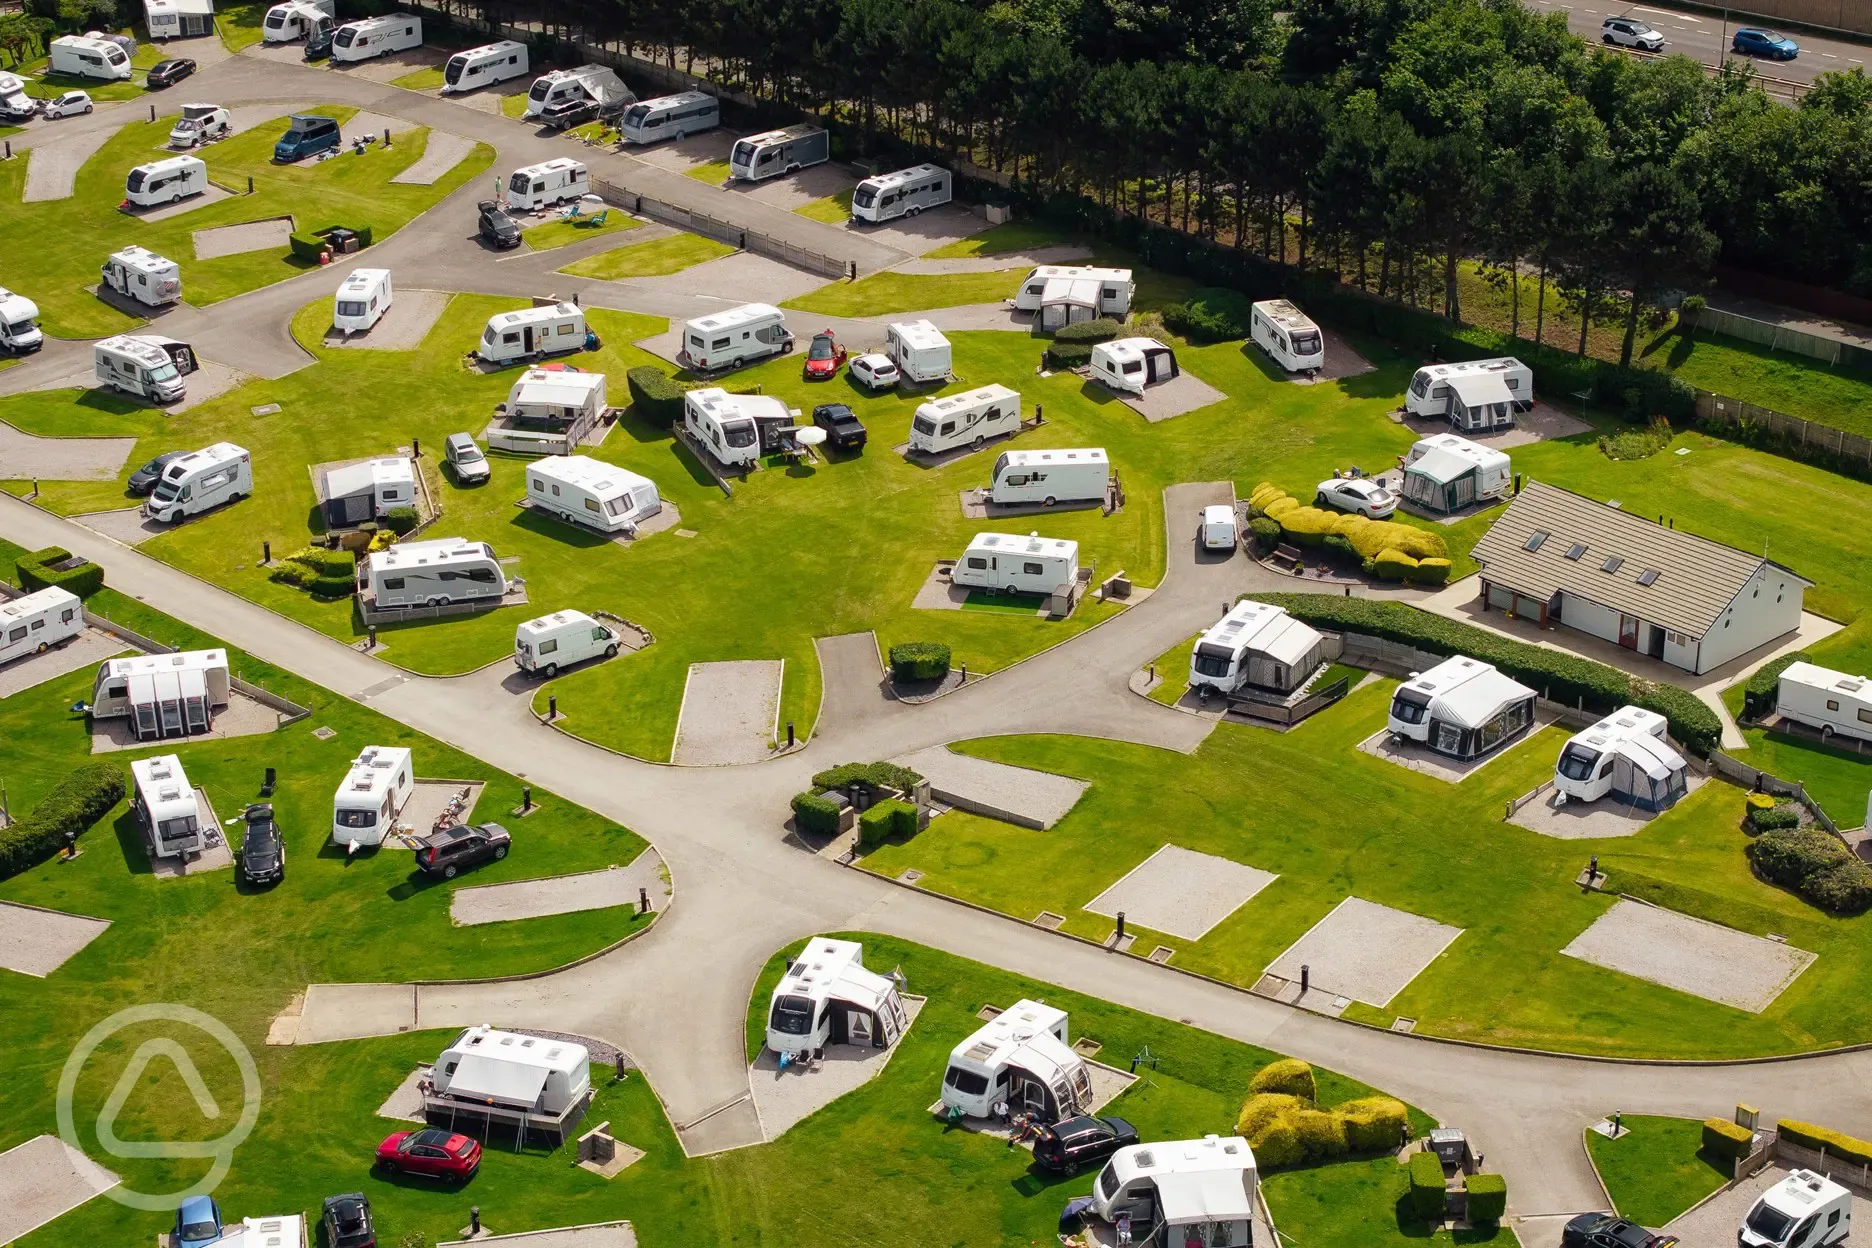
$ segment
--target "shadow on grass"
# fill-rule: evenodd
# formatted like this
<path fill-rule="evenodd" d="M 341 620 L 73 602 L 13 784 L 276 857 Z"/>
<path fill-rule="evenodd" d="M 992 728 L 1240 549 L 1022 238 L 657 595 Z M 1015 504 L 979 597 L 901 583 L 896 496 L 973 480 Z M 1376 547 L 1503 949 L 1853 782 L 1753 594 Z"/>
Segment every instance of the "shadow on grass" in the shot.
<path fill-rule="evenodd" d="M 577 548 L 586 549 L 611 544 L 611 537 L 563 520 L 548 516 L 531 508 L 517 509 L 510 523 L 536 534 Z"/>
<path fill-rule="evenodd" d="M 386 890 L 386 895 L 390 900 L 398 902 L 408 901 L 440 885 L 445 881 L 428 875 L 420 870 L 412 869 L 404 879 Z"/>
<path fill-rule="evenodd" d="M 139 825 L 134 813 L 127 810 L 113 822 L 112 827 L 126 866 L 133 875 L 153 875 L 153 867 L 149 859 Z"/>
<path fill-rule="evenodd" d="M 88 408 L 114 415 L 126 415 L 140 413 L 165 414 L 154 404 L 133 400 L 102 388 L 84 389 L 74 402 L 75 406 Z"/>
<path fill-rule="evenodd" d="M 1389 375 L 1390 370 L 1381 368 L 1375 371 L 1338 379 L 1333 384 L 1348 398 L 1366 399 L 1401 396 L 1405 387 L 1397 377 Z"/>

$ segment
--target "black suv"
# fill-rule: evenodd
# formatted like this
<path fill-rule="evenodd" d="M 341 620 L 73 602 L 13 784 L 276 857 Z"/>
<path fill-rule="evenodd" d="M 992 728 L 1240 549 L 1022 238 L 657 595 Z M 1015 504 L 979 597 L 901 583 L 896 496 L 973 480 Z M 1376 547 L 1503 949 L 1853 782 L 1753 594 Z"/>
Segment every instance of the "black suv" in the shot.
<path fill-rule="evenodd" d="M 375 1248 L 376 1242 L 370 1202 L 363 1193 L 349 1193 L 324 1198 L 322 1219 L 326 1233 L 327 1248 Z"/>
<path fill-rule="evenodd" d="M 453 879 L 462 868 L 485 861 L 504 859 L 511 846 L 511 835 L 498 824 L 486 823 L 478 825 L 457 825 L 433 832 L 424 838 L 416 854 L 417 867 L 426 874 L 444 879 Z"/>
<path fill-rule="evenodd" d="M 1676 1242 L 1674 1238 L 1655 1235 L 1645 1228 L 1614 1215 L 1601 1212 L 1578 1215 L 1567 1223 L 1562 1232 L 1562 1248 L 1663 1248 Z"/>
<path fill-rule="evenodd" d="M 248 882 L 256 884 L 282 882 L 285 876 L 285 851 L 282 837 L 276 825 L 272 805 L 265 803 L 254 803 L 244 810 L 245 832 L 239 855 L 241 873 Z"/>
<path fill-rule="evenodd" d="M 826 431 L 828 446 L 843 450 L 861 450 L 867 441 L 867 431 L 848 405 L 835 403 L 815 406 L 813 413 L 813 423 Z"/>
<path fill-rule="evenodd" d="M 480 238 L 496 249 L 504 250 L 518 247 L 522 240 L 520 227 L 495 200 L 485 200 L 478 203 L 478 233 Z"/>
<path fill-rule="evenodd" d="M 148 71 L 146 82 L 147 89 L 166 88 L 193 74 L 197 67 L 195 61 L 187 58 L 176 58 L 161 61 Z"/>
<path fill-rule="evenodd" d="M 1042 1169 L 1068 1174 L 1106 1162 L 1118 1149 L 1138 1143 L 1138 1133 L 1128 1121 L 1114 1117 L 1087 1116 L 1071 1117 L 1043 1130 L 1033 1149 L 1035 1161 Z"/>

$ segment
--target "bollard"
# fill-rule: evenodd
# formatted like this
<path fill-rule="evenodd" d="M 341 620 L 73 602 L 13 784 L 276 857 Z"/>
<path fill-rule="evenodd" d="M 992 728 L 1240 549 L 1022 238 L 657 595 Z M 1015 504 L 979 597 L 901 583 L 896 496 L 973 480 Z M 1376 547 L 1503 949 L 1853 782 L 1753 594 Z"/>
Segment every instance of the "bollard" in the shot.
<path fill-rule="evenodd" d="M 1121 910 L 1116 914 L 1116 921 L 1115 944 L 1122 941 L 1125 935 L 1125 927 L 1126 917 L 1125 912 Z"/>
<path fill-rule="evenodd" d="M 391 133 L 390 128 L 386 126 L 383 133 L 383 141 L 386 148 L 391 147 Z"/>
<path fill-rule="evenodd" d="M 522 810 L 530 810 L 533 805 L 531 794 L 531 785 L 523 785 L 523 795 Z"/>
<path fill-rule="evenodd" d="M 4 159 L 11 160 L 12 156 L 10 141 L 5 141 L 5 154 Z"/>
<path fill-rule="evenodd" d="M 1156 679 L 1156 675 L 1154 662 L 1149 665 L 1149 680 L 1154 683 Z"/>
<path fill-rule="evenodd" d="M 615 1056 L 615 1076 L 617 1080 L 622 1081 L 626 1075 L 626 1061 L 623 1053 L 620 1049 Z"/>
<path fill-rule="evenodd" d="M 412 458 L 417 459 L 421 458 L 420 445 L 418 438 L 412 437 Z"/>
<path fill-rule="evenodd" d="M 961 683 L 966 684 L 968 677 L 968 667 L 966 661 L 961 664 L 960 673 Z"/>
<path fill-rule="evenodd" d="M 247 189 L 247 193 L 250 195 L 254 193 L 254 183 L 252 175 L 249 175 L 247 180 L 248 184 Z"/>
<path fill-rule="evenodd" d="M 377 648 L 377 632 L 375 624 L 367 626 L 367 649 L 370 650 Z"/>
<path fill-rule="evenodd" d="M 640 886 L 639 895 L 639 914 L 647 914 L 650 910 L 650 904 L 647 891 L 647 887 Z"/>
<path fill-rule="evenodd" d="M 269 796 L 275 791 L 277 779 L 276 769 L 269 765 L 265 770 L 264 784 L 262 791 L 263 795 Z"/>
<path fill-rule="evenodd" d="M 153 123 L 157 120 L 155 106 L 152 104 L 149 108 L 149 121 Z"/>
<path fill-rule="evenodd" d="M 787 728 L 787 747 L 792 748 L 795 744 L 795 725 L 794 721 L 788 721 Z"/>
<path fill-rule="evenodd" d="M 1036 403 L 1035 410 L 1035 420 L 1036 424 L 1044 424 L 1043 409 L 1043 405 Z"/>
<path fill-rule="evenodd" d="M 1310 980 L 1310 965 L 1304 963 L 1301 968 L 1301 975 L 1300 979 L 1301 993 L 1303 995 L 1309 990 Z"/>
<path fill-rule="evenodd" d="M 557 700 L 556 695 L 549 695 L 549 722 L 554 721 L 558 718 Z"/>
<path fill-rule="evenodd" d="M 480 1213 L 478 1205 L 471 1206 L 470 1228 L 469 1235 L 477 1235 L 481 1232 Z"/>
<path fill-rule="evenodd" d="M 270 541 L 263 540 L 263 565 L 271 564 Z"/>

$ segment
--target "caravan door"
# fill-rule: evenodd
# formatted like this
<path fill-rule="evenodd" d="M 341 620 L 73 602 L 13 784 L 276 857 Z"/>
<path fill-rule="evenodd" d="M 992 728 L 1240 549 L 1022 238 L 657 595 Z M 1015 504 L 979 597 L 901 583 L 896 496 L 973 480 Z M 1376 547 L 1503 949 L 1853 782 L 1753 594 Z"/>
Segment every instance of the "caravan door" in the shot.
<path fill-rule="evenodd" d="M 530 325 L 522 327 L 523 345 L 525 353 L 530 354 L 535 351 L 534 328 Z"/>
<path fill-rule="evenodd" d="M 846 1026 L 848 1042 L 853 1045 L 862 1046 L 870 1046 L 874 1044 L 873 1033 L 873 1017 L 870 1012 L 860 1009 L 851 1009 L 847 1011 Z"/>

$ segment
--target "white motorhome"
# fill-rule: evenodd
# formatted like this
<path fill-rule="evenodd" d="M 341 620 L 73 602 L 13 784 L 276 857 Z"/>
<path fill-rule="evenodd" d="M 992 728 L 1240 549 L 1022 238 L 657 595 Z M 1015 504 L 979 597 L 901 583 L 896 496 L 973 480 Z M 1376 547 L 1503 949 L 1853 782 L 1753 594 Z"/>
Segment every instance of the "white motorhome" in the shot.
<path fill-rule="evenodd" d="M 532 211 L 562 202 L 576 200 L 591 191 L 587 166 L 566 156 L 515 170 L 508 178 L 506 199 L 510 208 L 520 211 Z"/>
<path fill-rule="evenodd" d="M 1188 685 L 1204 696 L 1213 691 L 1229 696 L 1250 687 L 1285 696 L 1302 687 L 1320 669 L 1324 640 L 1320 633 L 1292 616 L 1282 607 L 1246 600 L 1239 602 L 1199 638 L 1192 651 Z"/>
<path fill-rule="evenodd" d="M 826 162 L 832 156 L 832 138 L 820 127 L 802 124 L 736 138 L 734 147 L 728 154 L 728 177 L 741 182 L 761 182 Z"/>
<path fill-rule="evenodd" d="M 562 456 L 553 455 L 526 466 L 526 500 L 531 507 L 607 533 L 633 533 L 641 522 L 659 513 L 662 506 L 655 482 L 639 474 L 586 456 Z"/>
<path fill-rule="evenodd" d="M 511 387 L 506 403 L 498 406 L 486 436 L 490 447 L 526 454 L 562 456 L 573 455 L 587 435 L 597 427 L 609 409 L 605 374 L 536 368 L 527 370 Z"/>
<path fill-rule="evenodd" d="M 933 323 L 926 319 L 910 322 L 891 323 L 887 326 L 885 352 L 897 365 L 901 375 L 914 383 L 925 383 L 946 380 L 952 373 L 952 350 L 950 342 Z"/>
<path fill-rule="evenodd" d="M 331 23 L 335 16 L 336 0 L 286 0 L 269 8 L 263 22 L 263 42 L 287 42 L 305 38 Z"/>
<path fill-rule="evenodd" d="M 0 601 L 0 664 L 42 651 L 82 635 L 85 623 L 81 600 L 66 590 L 53 586 L 10 600 Z"/>
<path fill-rule="evenodd" d="M 1094 1185 L 1093 1211 L 1106 1222 L 1130 1221 L 1132 1243 L 1173 1245 L 1199 1244 L 1206 1248 L 1236 1248 L 1253 1243 L 1252 1224 L 1258 1178 L 1256 1162 L 1245 1138 L 1209 1135 L 1199 1140 L 1144 1143 L 1119 1148 L 1107 1163 Z"/>
<path fill-rule="evenodd" d="M 682 346 L 676 360 L 683 367 L 698 371 L 710 371 L 739 367 L 766 357 L 792 351 L 795 336 L 786 327 L 784 314 L 773 305 L 754 303 L 743 305 L 689 320 L 684 325 Z"/>
<path fill-rule="evenodd" d="M 1436 514 L 1451 514 L 1473 505 L 1506 498 L 1512 489 L 1513 477 L 1510 457 L 1505 453 L 1447 432 L 1426 437 L 1414 444 L 1403 464 L 1402 497 Z"/>
<path fill-rule="evenodd" d="M 1687 793 L 1687 764 L 1668 743 L 1664 716 L 1629 704 L 1573 737 L 1564 746 L 1556 762 L 1554 781 L 1562 800 L 1592 801 L 1607 795 L 1648 812 L 1666 810 Z"/>
<path fill-rule="evenodd" d="M 720 122 L 718 100 L 704 92 L 689 91 L 638 102 L 626 111 L 621 121 L 620 134 L 625 141 L 638 144 L 649 144 L 668 139 L 677 139 L 716 128 Z"/>
<path fill-rule="evenodd" d="M 1251 311 L 1251 340 L 1285 371 L 1317 374 L 1324 366 L 1323 336 L 1316 324 L 1287 299 L 1254 302 Z"/>
<path fill-rule="evenodd" d="M 160 404 L 174 403 L 186 396 L 183 375 L 166 345 L 170 340 L 147 335 L 117 335 L 99 341 L 93 346 L 94 378 L 97 384 Z"/>
<path fill-rule="evenodd" d="M 417 500 L 416 474 L 412 461 L 407 457 L 393 456 L 378 458 L 326 470 L 323 477 L 320 508 L 328 531 L 349 528 L 384 517 L 394 509 L 415 507 Z"/>
<path fill-rule="evenodd" d="M 941 1103 L 954 1112 L 971 1117 L 992 1118 L 996 1105 L 1006 1105 L 1009 1113 L 1030 1113 L 1043 1122 L 1055 1122 L 1090 1109 L 1093 1092 L 1084 1060 L 1069 1047 L 1068 1015 L 1062 1010 L 1022 998 L 953 1048 L 943 1079 Z"/>
<path fill-rule="evenodd" d="M 994 466 L 989 494 L 990 501 L 1000 504 L 1040 503 L 1046 507 L 1061 502 L 1105 501 L 1110 481 L 1110 462 L 1104 447 L 1048 450 L 1011 450 L 999 455 Z"/>
<path fill-rule="evenodd" d="M 182 457 L 167 465 L 151 496 L 143 503 L 142 512 L 147 519 L 164 523 L 171 523 L 250 496 L 253 490 L 251 457 L 245 449 L 229 442 L 220 442 Z"/>
<path fill-rule="evenodd" d="M 1516 740 L 1533 726 L 1537 692 L 1507 677 L 1487 663 L 1456 654 L 1427 672 L 1414 674 L 1396 689 L 1386 725 L 1394 736 L 1427 746 L 1430 750 L 1462 761 L 1478 758 Z"/>
<path fill-rule="evenodd" d="M 379 268 L 361 268 L 352 271 L 336 291 L 333 321 L 334 328 L 346 334 L 368 332 L 392 306 L 393 290 L 390 270 Z"/>
<path fill-rule="evenodd" d="M 587 65 L 570 69 L 552 70 L 536 78 L 529 88 L 523 119 L 536 117 L 552 106 L 570 100 L 589 99 L 599 105 L 601 115 L 613 114 L 635 102 L 635 95 L 610 67 L 599 65 Z"/>
<path fill-rule="evenodd" d="M 1158 340 L 1146 337 L 1130 337 L 1093 345 L 1090 366 L 1093 376 L 1113 389 L 1141 395 L 1147 386 L 1174 379 L 1180 372 L 1173 349 Z"/>
<path fill-rule="evenodd" d="M 26 94 L 25 80 L 15 73 L 0 72 L 0 121 L 15 123 L 31 119 L 41 111 L 42 103 Z M 57 111 L 50 111 L 46 114 L 52 118 L 63 114 Z M 50 108 L 52 101 L 47 101 L 46 107 Z"/>
<path fill-rule="evenodd" d="M 201 825 L 197 796 L 177 757 L 172 754 L 135 760 L 131 764 L 134 787 L 131 806 L 153 858 L 160 860 L 198 854 L 205 846 L 205 830 Z"/>
<path fill-rule="evenodd" d="M 583 1103 L 590 1094 L 589 1051 L 585 1046 L 568 1040 L 543 1038 L 497 1030 L 485 1024 L 468 1028 L 439 1056 L 434 1067 L 434 1096 L 555 1117 L 559 1117 Z"/>
<path fill-rule="evenodd" d="M 530 70 L 527 45 L 509 40 L 503 40 L 458 53 L 450 57 L 444 68 L 444 83 L 440 93 L 444 95 L 465 92 L 525 75 Z"/>
<path fill-rule="evenodd" d="M 799 413 L 774 396 L 731 394 L 718 386 L 690 390 L 684 396 L 684 426 L 687 434 L 727 467 L 753 465 L 763 453 L 778 449 L 787 429 L 791 429 Z"/>
<path fill-rule="evenodd" d="M 163 306 L 181 300 L 181 280 L 178 264 L 137 245 L 132 245 L 113 253 L 101 267 L 101 281 L 103 286 L 149 306 Z"/>
<path fill-rule="evenodd" d="M 338 28 L 333 38 L 331 59 L 336 62 L 357 62 L 392 53 L 420 47 L 423 41 L 421 19 L 411 14 L 399 13 L 350 22 Z"/>
<path fill-rule="evenodd" d="M 1078 580 L 1078 542 L 1069 540 L 981 532 L 972 539 L 962 558 L 955 565 L 951 575 L 952 584 L 968 588 L 980 588 L 992 593 L 1004 592 L 1049 595 L 1070 589 Z"/>
<path fill-rule="evenodd" d="M 48 69 L 49 73 L 111 81 L 129 80 L 134 72 L 129 54 L 115 42 L 97 36 L 94 32 L 83 35 L 69 35 L 53 39 L 48 46 Z"/>
<path fill-rule="evenodd" d="M 507 585 L 498 558 L 489 544 L 454 537 L 396 544 L 363 557 L 358 564 L 358 593 L 361 599 L 377 609 L 449 605 L 453 603 L 497 600 L 506 594 Z"/>
<path fill-rule="evenodd" d="M 180 155 L 134 167 L 127 176 L 125 186 L 125 199 L 140 208 L 172 203 L 207 190 L 209 186 L 206 163 L 196 156 Z"/>
<path fill-rule="evenodd" d="M 147 32 L 152 40 L 208 36 L 215 33 L 214 8 L 213 0 L 144 0 Z"/>
<path fill-rule="evenodd" d="M 1762 1193 L 1738 1227 L 1737 1248 L 1827 1248 L 1848 1239 L 1854 1199 L 1849 1189 L 1820 1174 L 1804 1169 L 1795 1171 Z"/>
<path fill-rule="evenodd" d="M 563 610 L 522 623 L 516 627 L 515 662 L 519 670 L 552 678 L 562 669 L 591 658 L 616 656 L 621 645 L 618 632 L 581 611 Z"/>
<path fill-rule="evenodd" d="M 790 965 L 772 991 L 766 1034 L 766 1047 L 781 1055 L 810 1053 L 832 1043 L 884 1048 L 895 1042 L 909 1023 L 895 980 L 863 968 L 860 944 L 816 936 Z"/>
<path fill-rule="evenodd" d="M 1817 730 L 1825 739 L 1836 735 L 1862 740 L 1872 740 L 1872 683 L 1865 678 L 1826 668 L 1804 661 L 1796 661 L 1784 669 L 1778 679 L 1777 708 L 1781 716 Z"/>
<path fill-rule="evenodd" d="M 32 299 L 0 287 L 0 347 L 14 354 L 25 354 L 39 350 L 44 344 L 44 335 L 38 324 L 39 310 Z"/>
<path fill-rule="evenodd" d="M 1020 394 L 997 383 L 980 388 L 931 400 L 919 405 L 911 422 L 910 449 L 933 455 L 964 446 L 979 450 L 992 437 L 1017 434 L 1021 429 Z"/>
<path fill-rule="evenodd" d="M 414 789 L 411 751 L 404 747 L 369 746 L 355 759 L 334 794 L 331 840 L 337 845 L 381 846 Z"/>
<path fill-rule="evenodd" d="M 878 223 L 906 216 L 915 216 L 922 210 L 948 204 L 952 199 L 952 178 L 949 171 L 930 164 L 923 165 L 866 178 L 854 189 L 851 201 L 851 217 L 856 221 Z"/>
<path fill-rule="evenodd" d="M 496 314 L 490 317 L 475 353 L 482 360 L 489 363 L 504 363 L 577 351 L 587 347 L 589 335 L 582 309 L 576 304 L 562 302 Z"/>
<path fill-rule="evenodd" d="M 217 649 L 106 660 L 98 669 L 87 713 L 93 721 L 128 717 L 135 737 L 142 740 L 191 735 L 210 731 L 215 708 L 227 705 L 230 697 L 230 674 L 225 651 Z"/>
<path fill-rule="evenodd" d="M 1405 406 L 1410 415 L 1428 418 L 1447 418 L 1458 431 L 1485 431 L 1513 426 L 1515 411 L 1530 408 L 1534 400 L 1532 370 L 1513 356 L 1488 359 L 1430 365 L 1417 370 L 1407 390 Z"/>

